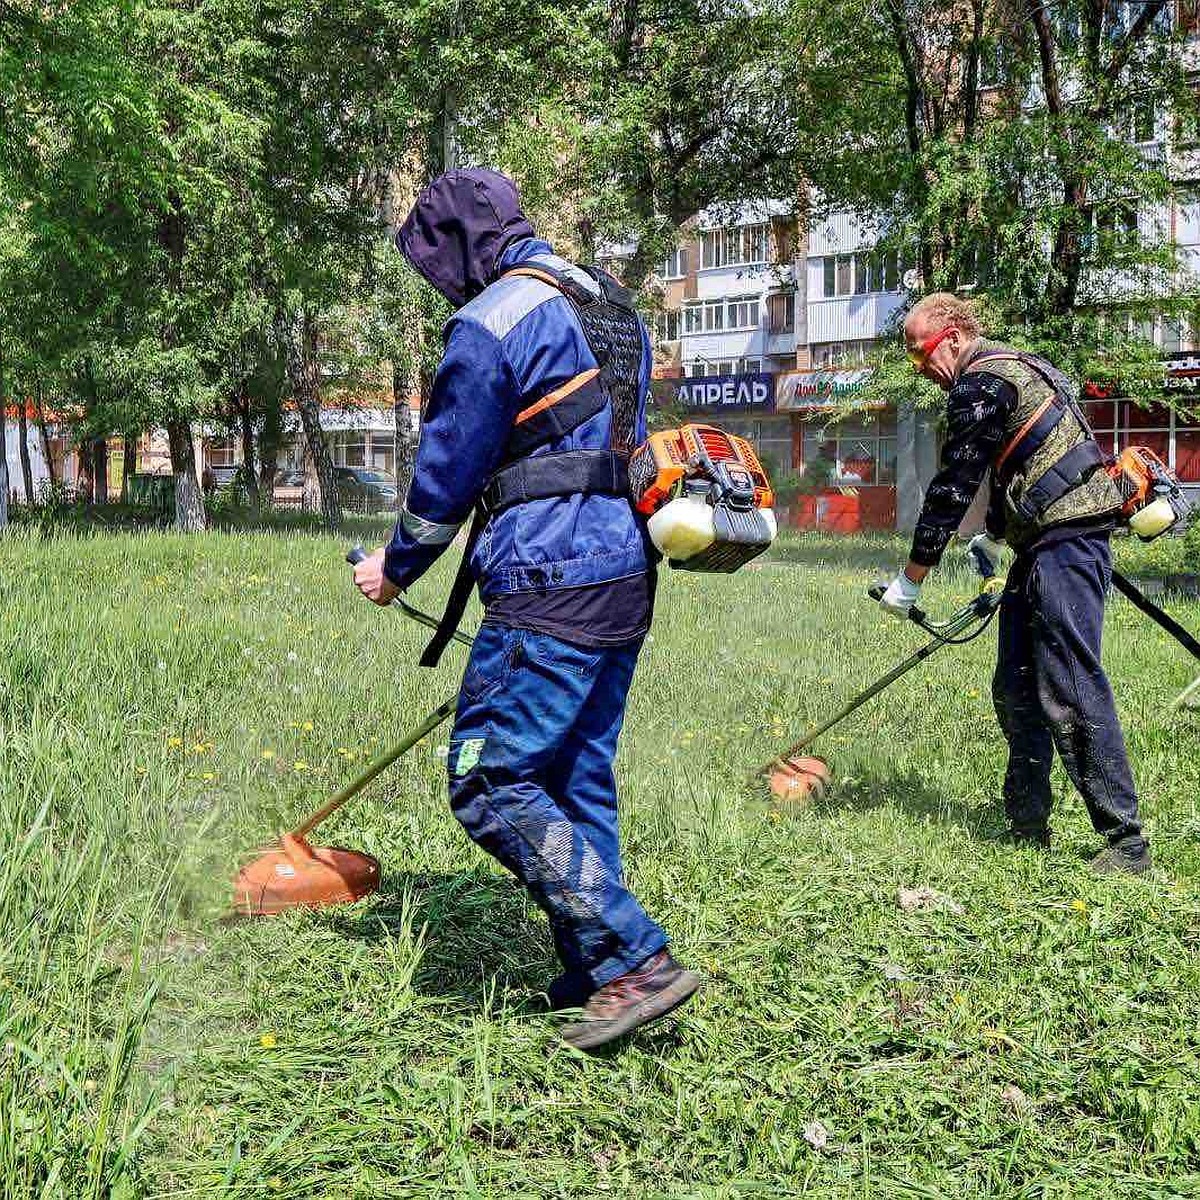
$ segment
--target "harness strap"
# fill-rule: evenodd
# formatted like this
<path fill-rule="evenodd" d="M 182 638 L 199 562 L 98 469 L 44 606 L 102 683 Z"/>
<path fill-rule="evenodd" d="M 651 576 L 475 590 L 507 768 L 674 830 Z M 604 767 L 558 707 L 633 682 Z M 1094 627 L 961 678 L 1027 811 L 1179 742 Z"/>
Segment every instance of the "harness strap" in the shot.
<path fill-rule="evenodd" d="M 622 457 L 608 450 L 574 450 L 525 458 L 496 472 L 489 481 L 480 500 L 480 509 L 489 517 L 515 504 L 566 495 L 593 494 L 628 495 L 629 485 L 627 465 Z"/>
<path fill-rule="evenodd" d="M 1151 601 L 1127 578 L 1115 569 L 1112 573 L 1112 585 L 1141 611 L 1148 616 L 1173 637 L 1196 658 L 1200 660 L 1200 642 L 1162 609 Z"/>
<path fill-rule="evenodd" d="M 1026 522 L 1033 523 L 1051 506 L 1081 484 L 1094 469 L 1102 467 L 1105 461 L 1102 451 L 1094 440 L 1089 439 L 1071 448 L 1013 502 L 1019 516 Z"/>
<path fill-rule="evenodd" d="M 445 607 L 434 634 L 422 654 L 418 664 L 423 667 L 433 667 L 437 665 L 446 647 L 453 638 L 467 607 L 475 581 L 470 567 L 473 550 L 488 519 L 481 509 L 477 507 L 468 535 L 467 541 Z"/>

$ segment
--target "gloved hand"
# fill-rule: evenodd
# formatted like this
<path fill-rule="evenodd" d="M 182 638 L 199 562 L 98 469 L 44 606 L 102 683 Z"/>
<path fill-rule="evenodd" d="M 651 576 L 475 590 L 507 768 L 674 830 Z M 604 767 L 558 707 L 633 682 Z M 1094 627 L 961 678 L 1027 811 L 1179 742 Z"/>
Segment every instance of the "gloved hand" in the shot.
<path fill-rule="evenodd" d="M 966 551 L 969 560 L 982 577 L 991 578 L 999 574 L 1004 547 L 1003 541 L 995 541 L 984 531 L 972 537 L 968 543 Z"/>
<path fill-rule="evenodd" d="M 880 604 L 885 612 L 900 619 L 906 619 L 910 611 L 919 597 L 922 585 L 913 581 L 902 571 L 894 579 L 881 597 Z"/>

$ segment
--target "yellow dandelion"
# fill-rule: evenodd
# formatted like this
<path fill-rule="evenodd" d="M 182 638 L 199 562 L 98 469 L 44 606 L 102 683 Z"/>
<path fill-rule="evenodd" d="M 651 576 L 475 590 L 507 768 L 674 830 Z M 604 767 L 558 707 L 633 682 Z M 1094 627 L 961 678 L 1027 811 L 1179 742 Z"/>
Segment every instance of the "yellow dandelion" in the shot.
<path fill-rule="evenodd" d="M 313 723 L 310 721 L 305 721 L 300 727 L 303 731 L 308 732 L 313 731 L 314 727 Z"/>
<path fill-rule="evenodd" d="M 211 781 L 215 779 L 215 774 L 212 772 L 206 772 L 201 774 L 201 779 L 205 781 Z"/>
<path fill-rule="evenodd" d="M 271 749 L 264 749 L 261 753 L 262 759 L 268 761 L 273 760 L 276 756 L 276 752 Z"/>
<path fill-rule="evenodd" d="M 183 739 L 179 737 L 171 737 L 166 741 L 169 748 L 178 748 L 183 746 Z"/>
<path fill-rule="evenodd" d="M 309 770 L 309 767 L 307 763 L 301 760 L 294 761 L 294 771 L 299 772 L 303 772 Z"/>
<path fill-rule="evenodd" d="M 964 994 L 960 993 L 955 993 L 952 998 L 952 1002 L 958 1006 L 966 1005 L 966 998 Z"/>
<path fill-rule="evenodd" d="M 1087 912 L 1087 903 L 1083 900 L 1077 898 L 1071 902 L 1071 908 L 1076 912 L 1082 914 Z"/>
<path fill-rule="evenodd" d="M 210 747 L 207 743 L 201 742 L 197 742 L 192 745 L 189 752 L 194 755 L 201 755 L 207 753 Z"/>
<path fill-rule="evenodd" d="M 260 1047 L 267 1049 L 274 1048 L 277 1044 L 276 1036 L 272 1033 L 265 1033 L 260 1036 Z"/>

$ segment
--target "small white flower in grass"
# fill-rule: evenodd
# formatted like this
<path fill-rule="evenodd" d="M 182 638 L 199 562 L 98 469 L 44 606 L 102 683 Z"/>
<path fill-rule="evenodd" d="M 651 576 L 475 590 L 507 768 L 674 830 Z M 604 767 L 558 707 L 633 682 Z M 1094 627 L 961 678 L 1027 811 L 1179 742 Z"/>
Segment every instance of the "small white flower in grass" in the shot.
<path fill-rule="evenodd" d="M 822 1151 L 827 1148 L 829 1139 L 828 1131 L 821 1121 L 815 1119 L 804 1126 L 803 1133 L 804 1138 L 811 1148 L 817 1151 Z"/>
<path fill-rule="evenodd" d="M 443 759 L 448 757 L 449 753 L 449 749 L 448 745 L 438 745 L 435 750 L 436 757 Z"/>
<path fill-rule="evenodd" d="M 905 970 L 901 965 L 890 962 L 886 962 L 881 967 L 882 973 L 887 980 L 892 981 L 900 981 L 906 978 Z"/>
<path fill-rule="evenodd" d="M 167 665 L 165 661 L 160 659 L 158 660 L 156 665 L 158 670 L 161 672 L 165 672 L 167 668 Z"/>
<path fill-rule="evenodd" d="M 293 662 L 297 661 L 297 656 L 295 652 L 289 651 L 286 656 L 286 660 L 289 662 Z"/>
<path fill-rule="evenodd" d="M 248 658 L 252 656 L 253 652 L 252 648 L 248 646 L 245 646 L 242 651 L 243 656 Z"/>

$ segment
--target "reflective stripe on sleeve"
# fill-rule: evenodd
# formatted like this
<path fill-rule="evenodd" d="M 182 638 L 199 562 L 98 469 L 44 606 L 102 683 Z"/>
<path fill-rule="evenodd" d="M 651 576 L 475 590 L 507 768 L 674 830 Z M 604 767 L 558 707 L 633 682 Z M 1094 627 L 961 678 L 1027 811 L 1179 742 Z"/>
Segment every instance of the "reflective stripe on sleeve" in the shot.
<path fill-rule="evenodd" d="M 459 530 L 461 523 L 444 524 L 431 521 L 421 517 L 404 508 L 400 515 L 400 522 L 405 531 L 417 542 L 424 545 L 443 545 L 449 543 Z"/>

